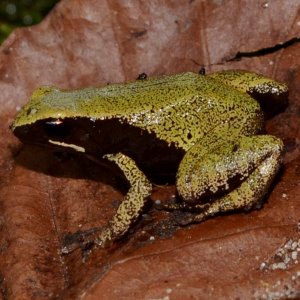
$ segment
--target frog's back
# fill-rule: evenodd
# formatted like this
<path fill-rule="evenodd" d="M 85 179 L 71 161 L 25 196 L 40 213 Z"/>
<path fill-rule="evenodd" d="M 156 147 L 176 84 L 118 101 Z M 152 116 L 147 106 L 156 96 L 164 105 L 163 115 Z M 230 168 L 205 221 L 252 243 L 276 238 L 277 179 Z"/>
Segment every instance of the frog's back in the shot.
<path fill-rule="evenodd" d="M 32 122 L 40 119 L 44 119 L 48 116 L 55 118 L 59 117 L 63 118 L 68 117 L 88 117 L 98 119 L 106 119 L 116 117 L 125 117 L 135 113 L 151 111 L 157 111 L 169 105 L 173 105 L 181 98 L 191 94 L 193 87 L 193 83 L 200 80 L 205 81 L 205 78 L 200 78 L 197 74 L 189 72 L 170 76 L 164 76 L 142 80 L 138 80 L 123 84 L 113 84 L 98 88 L 91 87 L 78 90 L 63 90 L 53 87 L 43 87 L 38 89 L 33 93 L 29 103 L 26 105 L 25 110 L 32 110 L 31 114 Z M 28 116 L 26 121 L 29 122 Z"/>
<path fill-rule="evenodd" d="M 247 114 L 256 118 L 255 114 L 260 110 L 259 105 L 249 96 L 223 84 L 209 77 L 189 72 L 170 76 L 165 76 L 143 80 L 139 80 L 125 84 L 115 84 L 100 88 L 86 88 L 81 90 L 65 91 L 54 88 L 42 88 L 35 91 L 28 105 L 18 117 L 14 125 L 22 125 L 23 118 L 27 124 L 48 118 L 73 118 L 82 117 L 94 120 L 117 119 L 121 122 L 140 128 L 154 134 L 159 138 L 180 148 L 187 149 L 215 126 L 229 119 L 241 119 Z"/>

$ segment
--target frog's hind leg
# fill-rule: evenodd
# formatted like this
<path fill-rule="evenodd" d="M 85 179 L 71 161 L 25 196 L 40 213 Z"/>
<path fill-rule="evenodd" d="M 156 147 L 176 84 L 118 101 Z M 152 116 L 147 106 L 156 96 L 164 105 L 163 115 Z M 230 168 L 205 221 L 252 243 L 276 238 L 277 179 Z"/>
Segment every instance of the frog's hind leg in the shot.
<path fill-rule="evenodd" d="M 272 79 L 259 74 L 247 71 L 241 70 L 227 70 L 223 71 L 217 72 L 207 75 L 207 76 L 215 79 L 244 93 L 251 93 L 255 92 L 259 94 L 267 94 L 280 95 L 284 94 L 285 96 L 288 91 L 288 88 L 286 84 Z"/>
<path fill-rule="evenodd" d="M 210 74 L 208 76 L 229 86 L 231 86 L 240 91 L 244 93 L 248 93 L 250 95 L 259 102 L 266 116 L 270 117 L 276 114 L 285 109 L 288 103 L 288 88 L 286 84 L 272 79 L 256 73 L 240 70 L 226 70 L 224 71 L 218 72 Z"/>
<path fill-rule="evenodd" d="M 193 222 L 200 222 L 218 213 L 226 212 L 241 209 L 248 210 L 260 204 L 280 166 L 282 147 L 282 142 L 273 136 L 262 136 L 242 137 L 236 141 L 229 141 L 221 142 L 218 146 L 213 148 L 209 153 L 197 158 L 195 149 L 191 148 L 191 153 L 187 153 L 180 165 L 177 177 L 177 186 L 178 192 L 184 201 L 187 201 L 192 206 L 196 199 L 206 201 L 210 201 L 208 206 L 201 212 L 195 215 L 187 214 L 187 218 L 183 218 L 181 224 L 187 224 Z"/>

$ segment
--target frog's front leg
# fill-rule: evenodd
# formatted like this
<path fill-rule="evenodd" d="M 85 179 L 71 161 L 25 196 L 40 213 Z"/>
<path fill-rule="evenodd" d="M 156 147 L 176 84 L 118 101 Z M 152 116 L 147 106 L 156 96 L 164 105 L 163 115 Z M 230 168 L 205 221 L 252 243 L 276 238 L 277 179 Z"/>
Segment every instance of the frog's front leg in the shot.
<path fill-rule="evenodd" d="M 103 157 L 116 164 L 121 169 L 129 183 L 130 187 L 127 193 L 118 208 L 115 214 L 109 222 L 108 227 L 107 225 L 93 241 L 97 246 L 104 246 L 108 242 L 113 241 L 123 236 L 140 215 L 152 190 L 152 185 L 145 176 L 139 169 L 131 158 L 121 153 L 115 154 L 108 154 Z M 68 253 L 74 250 L 78 246 L 71 245 L 64 245 L 62 252 L 64 253 Z M 85 242 L 85 244 L 89 244 L 90 240 Z M 100 231 L 96 227 L 95 232 Z M 88 236 L 90 229 L 87 233 Z M 85 235 L 81 233 L 82 236 Z"/>
<path fill-rule="evenodd" d="M 146 203 L 147 198 L 150 196 L 152 189 L 152 185 L 145 176 L 138 168 L 133 160 L 127 156 L 121 153 L 115 154 L 108 154 L 103 157 L 117 164 L 124 174 L 130 185 L 130 187 L 122 202 L 118 208 L 116 213 L 110 221 L 108 226 L 100 234 L 95 240 L 96 245 L 102 246 L 106 244 L 106 242 L 114 240 L 124 235 L 140 215 Z"/>
<path fill-rule="evenodd" d="M 223 141 L 215 145 L 210 151 L 203 155 L 202 144 L 197 144 L 190 149 L 186 154 L 181 163 L 177 175 L 177 187 L 178 193 L 183 200 L 192 206 L 196 203 L 210 203 L 202 212 L 195 215 L 187 214 L 187 218 L 183 218 L 181 223 L 186 224 L 193 222 L 199 222 L 218 213 L 241 209 L 248 210 L 260 204 L 280 166 L 281 156 L 283 146 L 281 141 L 273 136 L 263 135 L 261 136 L 241 137 L 237 140 L 231 141 Z"/>

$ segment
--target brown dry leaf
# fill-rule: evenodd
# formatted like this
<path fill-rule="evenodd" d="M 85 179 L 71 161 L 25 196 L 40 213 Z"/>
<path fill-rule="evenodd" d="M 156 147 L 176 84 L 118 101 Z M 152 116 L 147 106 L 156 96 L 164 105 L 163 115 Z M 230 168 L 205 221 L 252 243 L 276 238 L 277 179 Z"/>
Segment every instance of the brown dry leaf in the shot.
<path fill-rule="evenodd" d="M 57 298 L 72 299 L 79 297 L 86 299 L 229 299 L 275 299 L 300 296 L 300 236 L 299 229 L 300 179 L 299 134 L 300 100 L 300 5 L 298 0 L 283 1 L 209 0 L 132 1 L 118 0 L 95 1 L 67 0 L 61 2 L 41 24 L 30 28 L 16 30 L 0 48 L 1 125 L 0 170 L 0 227 L 1 231 L 0 292 L 2 299 L 42 299 Z M 209 72 L 224 69 L 240 68 L 263 73 L 288 83 L 290 88 L 290 104 L 285 112 L 268 121 L 267 131 L 282 138 L 286 146 L 283 169 L 263 208 L 257 211 L 219 216 L 199 224 L 180 229 L 170 225 L 168 213 L 151 211 L 140 220 L 129 236 L 109 249 L 94 251 L 84 263 L 79 250 L 63 257 L 59 251 L 65 233 L 105 224 L 114 211 L 116 202 L 123 199 L 117 185 L 101 168 L 78 156 L 57 159 L 49 150 L 20 145 L 9 129 L 19 107 L 25 104 L 32 90 L 41 85 L 54 85 L 64 88 L 77 88 L 135 79 L 139 73 L 145 72 L 149 75 L 167 74 L 185 71 L 197 71 L 203 64 Z M 169 198 L 174 192 L 174 187 L 156 190 L 152 198 Z"/>

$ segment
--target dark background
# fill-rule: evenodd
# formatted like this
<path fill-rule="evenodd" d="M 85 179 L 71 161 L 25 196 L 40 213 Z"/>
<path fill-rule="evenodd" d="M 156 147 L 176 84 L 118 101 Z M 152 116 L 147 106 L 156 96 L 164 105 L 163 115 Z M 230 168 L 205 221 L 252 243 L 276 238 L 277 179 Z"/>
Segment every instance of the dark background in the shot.
<path fill-rule="evenodd" d="M 0 42 L 1 44 L 14 28 L 22 26 L 27 26 L 39 23 L 42 19 L 49 11 L 59 0 L 45 0 L 41 1 L 23 0 L 16 0 L 14 1 L 0 1 Z"/>

